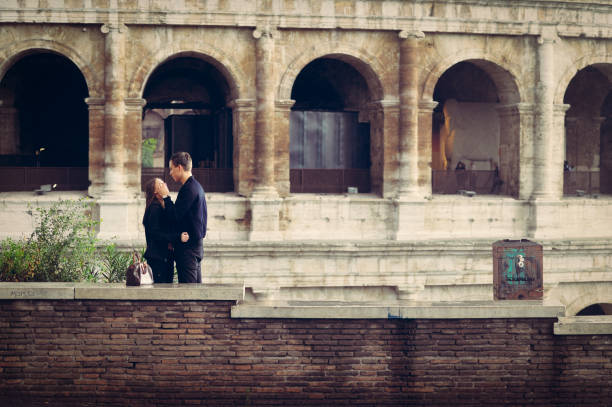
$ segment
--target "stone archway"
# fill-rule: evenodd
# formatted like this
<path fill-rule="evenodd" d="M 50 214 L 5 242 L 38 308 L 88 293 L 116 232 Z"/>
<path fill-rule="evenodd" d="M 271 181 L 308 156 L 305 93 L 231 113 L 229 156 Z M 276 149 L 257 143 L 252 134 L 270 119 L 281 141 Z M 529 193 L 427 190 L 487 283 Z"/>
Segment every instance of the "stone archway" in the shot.
<path fill-rule="evenodd" d="M 495 129 L 481 130 L 486 133 L 498 133 L 499 140 L 489 153 L 484 153 L 483 157 L 473 157 L 476 161 L 468 163 L 455 159 L 450 168 L 441 151 L 447 146 L 436 142 L 437 127 L 436 115 L 432 116 L 432 166 L 437 169 L 433 150 L 440 150 L 442 170 L 433 170 L 432 188 L 438 192 L 453 193 L 462 189 L 474 190 L 482 194 L 492 193 L 519 197 L 519 184 L 521 133 L 521 88 L 516 75 L 496 62 L 497 58 L 493 58 L 479 50 L 463 50 L 445 59 L 430 70 L 423 84 L 423 100 L 435 99 L 434 92 L 446 73 L 463 64 L 472 66 L 474 70 L 481 72 L 494 87 L 494 98 L 488 101 L 488 113 L 497 123 Z M 440 136 L 446 142 L 452 143 L 453 133 L 448 122 L 449 108 L 441 104 L 438 108 L 446 110 L 444 116 L 440 111 L 440 117 L 445 117 L 443 125 L 440 121 L 440 135 L 444 129 L 449 134 L 447 138 Z M 471 172 L 460 178 L 449 172 L 457 166 L 468 169 L 470 165 L 479 166 L 471 169 L 484 172 Z M 514 72 L 518 72 L 517 67 L 510 67 Z M 485 155 L 489 158 L 483 161 Z M 468 114 L 464 112 L 460 115 Z"/>
<path fill-rule="evenodd" d="M 291 93 L 295 80 L 305 66 L 314 60 L 320 58 L 333 58 L 344 62 L 355 68 L 364 78 L 368 86 L 373 102 L 383 100 L 385 96 L 391 93 L 389 89 L 385 89 L 381 80 L 381 74 L 384 70 L 378 59 L 361 49 L 335 43 L 330 43 L 313 47 L 297 56 L 294 60 L 291 61 L 284 73 L 282 73 L 277 93 L 277 100 L 291 100 Z"/>
<path fill-rule="evenodd" d="M 384 88 L 380 73 L 385 71 L 377 59 L 364 50 L 336 43 L 331 43 L 313 47 L 297 56 L 282 74 L 276 96 L 278 101 L 290 101 L 293 87 L 298 76 L 312 62 L 318 60 L 336 60 L 344 63 L 356 71 L 364 80 L 367 88 L 368 98 L 359 109 L 359 121 L 370 123 L 369 132 L 371 151 L 382 151 L 383 139 L 385 122 L 384 115 L 380 114 L 381 106 L 378 102 L 382 101 L 390 91 Z M 383 186 L 383 156 L 371 154 L 371 164 L 368 178 L 371 185 L 367 190 L 376 193 L 381 193 Z M 290 128 L 289 123 L 290 110 L 283 112 L 283 124 L 281 128 Z M 286 145 L 289 151 L 289 133 L 277 135 L 282 138 L 281 145 Z M 287 161 L 287 171 L 289 166 Z"/>
<path fill-rule="evenodd" d="M 230 89 L 230 98 L 227 102 L 238 100 L 244 98 L 248 87 L 246 83 L 247 78 L 244 73 L 234 61 L 222 51 L 213 47 L 201 47 L 191 50 L 187 50 L 176 47 L 169 47 L 154 53 L 149 54 L 143 61 L 135 71 L 129 82 L 128 89 L 128 97 L 134 98 L 138 98 L 142 97 L 145 86 L 149 78 L 156 68 L 164 63 L 176 58 L 185 57 L 191 57 L 204 60 L 212 65 L 221 72 L 228 84 Z"/>
<path fill-rule="evenodd" d="M 102 97 L 104 93 L 103 86 L 103 79 L 95 75 L 92 69 L 85 59 L 81 57 L 79 53 L 73 49 L 65 45 L 55 41 L 39 39 L 33 39 L 18 42 L 2 50 L 0 54 L 0 78 L 3 78 L 8 70 L 13 66 L 15 62 L 27 55 L 39 52 L 48 52 L 55 53 L 64 57 L 74 63 L 83 75 L 85 79 L 90 98 L 97 98 Z"/>
<path fill-rule="evenodd" d="M 461 50 L 440 60 L 429 71 L 423 83 L 422 90 L 422 100 L 433 100 L 433 96 L 434 90 L 439 79 L 449 68 L 458 63 L 465 61 L 472 62 L 487 73 L 496 85 L 501 105 L 513 105 L 519 103 L 525 99 L 521 96 L 527 93 L 527 92 L 520 80 L 518 73 L 520 71 L 519 67 L 508 63 L 496 55 L 484 52 L 480 49 L 470 49 L 466 50 Z"/>
<path fill-rule="evenodd" d="M 34 190 L 45 184 L 54 184 L 58 190 L 85 190 L 88 184 L 87 174 L 90 157 L 89 145 L 88 110 L 85 102 L 89 94 L 89 86 L 82 70 L 69 56 L 74 58 L 76 54 L 66 47 L 45 41 L 28 41 L 18 45 L 35 47 L 19 50 L 0 65 L 2 73 L 2 87 L 0 96 L 4 102 L 0 108 L 3 126 L 0 130 L 0 151 L 3 178 L 13 180 L 3 185 L 4 190 Z M 83 61 L 76 58 L 82 66 Z M 91 72 L 87 70 L 91 81 Z M 13 175 L 7 177 L 7 172 Z"/>
<path fill-rule="evenodd" d="M 611 60 L 600 54 L 594 54 L 577 59 L 571 67 L 567 69 L 563 76 L 557 91 L 561 90 L 561 84 L 567 85 L 563 89 L 562 102 L 570 108 L 565 112 L 565 138 L 563 190 L 565 195 L 600 194 L 610 194 L 612 190 L 612 94 L 609 87 L 612 82 L 612 62 L 601 62 Z"/>

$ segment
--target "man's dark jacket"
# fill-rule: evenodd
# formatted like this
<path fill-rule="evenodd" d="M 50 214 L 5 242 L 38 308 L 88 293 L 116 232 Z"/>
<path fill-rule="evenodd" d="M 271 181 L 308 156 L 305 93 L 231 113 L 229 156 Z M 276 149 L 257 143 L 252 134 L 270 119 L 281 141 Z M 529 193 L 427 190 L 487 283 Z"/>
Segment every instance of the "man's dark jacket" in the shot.
<path fill-rule="evenodd" d="M 206 236 L 207 220 L 207 208 L 204 190 L 198 181 L 192 175 L 181 187 L 174 205 L 174 213 L 176 221 L 176 230 L 178 233 L 180 242 L 180 234 L 186 231 L 189 235 L 189 240 L 184 246 L 195 248 L 201 246 L 201 240 Z"/>

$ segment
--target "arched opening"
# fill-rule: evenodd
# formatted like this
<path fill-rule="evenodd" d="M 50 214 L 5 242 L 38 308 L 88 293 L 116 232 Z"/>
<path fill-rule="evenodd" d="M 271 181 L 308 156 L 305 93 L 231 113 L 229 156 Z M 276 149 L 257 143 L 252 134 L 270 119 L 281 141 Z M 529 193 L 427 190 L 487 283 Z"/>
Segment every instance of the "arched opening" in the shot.
<path fill-rule="evenodd" d="M 291 96 L 295 103 L 290 114 L 290 191 L 294 193 L 306 192 L 319 193 L 337 193 L 352 192 L 367 193 L 371 191 L 370 122 L 360 120 L 360 112 L 365 113 L 367 104 L 372 101 L 365 78 L 350 64 L 338 59 L 326 57 L 317 59 L 306 65 L 297 77 L 293 86 Z"/>
<path fill-rule="evenodd" d="M 142 186 L 149 178 L 158 177 L 166 180 L 171 190 L 177 190 L 181 187 L 170 178 L 167 169 L 170 156 L 176 151 L 188 151 L 192 157 L 194 177 L 199 181 L 207 192 L 229 192 L 234 190 L 233 173 L 233 150 L 232 111 L 228 104 L 230 97 L 230 91 L 227 81 L 223 75 L 213 64 L 195 57 L 177 57 L 166 62 L 154 70 L 145 87 L 144 96 L 147 102 L 143 110 L 142 133 Z"/>
<path fill-rule="evenodd" d="M 612 66 L 605 64 L 597 64 L 586 67 L 578 72 L 570 82 L 564 96 L 564 103 L 570 105 L 565 118 L 566 137 L 564 175 L 564 195 L 572 195 L 597 194 L 601 193 L 612 194 Z"/>
<path fill-rule="evenodd" d="M 606 315 L 612 315 L 612 303 L 599 303 L 593 304 L 588 306 L 584 308 L 575 315 L 579 316 L 583 316 Z"/>
<path fill-rule="evenodd" d="M 501 120 L 498 108 L 501 97 L 495 78 L 507 73 L 490 62 L 477 60 L 456 63 L 442 75 L 435 86 L 433 98 L 439 103 L 434 110 L 432 122 L 432 192 L 440 194 L 472 193 L 483 194 L 516 194 L 519 188 L 508 188 L 515 183 L 518 161 L 518 142 L 512 129 L 502 129 Z M 513 93 L 506 89 L 508 102 L 515 102 Z M 504 150 L 500 147 L 506 144 L 512 147 Z"/>
<path fill-rule="evenodd" d="M 50 185 L 59 190 L 83 190 L 88 188 L 88 171 L 89 143 L 88 110 L 85 100 L 88 96 L 87 84 L 83 75 L 75 64 L 64 56 L 44 51 L 37 51 L 24 56 L 17 61 L 7 72 L 0 83 L 0 114 L 2 126 L 0 126 L 0 191 L 36 190 L 43 185 Z"/>

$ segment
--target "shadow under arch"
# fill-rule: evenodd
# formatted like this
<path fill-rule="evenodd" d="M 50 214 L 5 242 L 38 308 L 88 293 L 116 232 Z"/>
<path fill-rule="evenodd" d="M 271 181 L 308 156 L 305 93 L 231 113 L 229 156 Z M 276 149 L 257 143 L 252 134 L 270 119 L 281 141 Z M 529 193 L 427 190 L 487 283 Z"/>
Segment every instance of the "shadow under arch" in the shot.
<path fill-rule="evenodd" d="M 4 77 L 10 68 L 18 61 L 24 57 L 42 52 L 51 52 L 66 58 L 70 61 L 77 67 L 84 77 L 90 98 L 96 98 L 103 97 L 103 78 L 98 78 L 85 60 L 72 48 L 55 41 L 40 39 L 32 39 L 18 42 L 0 51 L 0 79 Z"/>
<path fill-rule="evenodd" d="M 612 304 L 612 287 L 608 284 L 593 284 L 590 289 L 588 295 L 584 295 L 584 293 L 579 293 L 570 301 L 566 303 L 566 316 L 574 316 L 586 308 L 594 304 Z"/>
<path fill-rule="evenodd" d="M 290 100 L 293 86 L 297 77 L 308 64 L 317 59 L 322 58 L 336 59 L 346 63 L 351 66 L 359 72 L 365 80 L 370 94 L 371 101 L 376 101 L 384 99 L 384 95 L 388 94 L 383 85 L 380 79 L 380 74 L 383 70 L 383 68 L 377 59 L 363 50 L 356 48 L 344 46 L 336 44 L 330 44 L 323 47 L 314 47 L 300 54 L 291 62 L 286 70 L 282 73 L 277 94 L 277 100 Z"/>
<path fill-rule="evenodd" d="M 554 104 L 563 104 L 565 95 L 570 83 L 577 73 L 587 67 L 592 66 L 598 68 L 612 83 L 612 55 L 597 53 L 585 55 L 573 60 L 567 67 L 566 69 L 559 79 L 554 94 Z"/>
<path fill-rule="evenodd" d="M 500 104 L 505 105 L 510 105 L 520 103 L 522 99 L 521 95 L 525 93 L 516 73 L 519 67 L 509 66 L 505 61 L 500 61 L 497 56 L 485 53 L 479 50 L 463 50 L 440 61 L 430 70 L 423 84 L 422 95 L 422 100 L 433 100 L 434 89 L 442 75 L 451 67 L 460 62 L 469 62 L 480 68 L 489 75 L 491 79 L 497 88 Z"/>
<path fill-rule="evenodd" d="M 214 67 L 224 76 L 229 88 L 229 101 L 244 98 L 242 94 L 243 90 L 248 89 L 245 82 L 245 75 L 234 61 L 222 51 L 212 47 L 204 48 L 200 48 L 193 50 L 176 49 L 171 47 L 148 55 L 136 70 L 129 83 L 128 92 L 128 97 L 137 98 L 142 97 L 147 83 L 156 68 L 174 59 L 185 57 L 189 57 L 199 59 L 211 64 Z"/>

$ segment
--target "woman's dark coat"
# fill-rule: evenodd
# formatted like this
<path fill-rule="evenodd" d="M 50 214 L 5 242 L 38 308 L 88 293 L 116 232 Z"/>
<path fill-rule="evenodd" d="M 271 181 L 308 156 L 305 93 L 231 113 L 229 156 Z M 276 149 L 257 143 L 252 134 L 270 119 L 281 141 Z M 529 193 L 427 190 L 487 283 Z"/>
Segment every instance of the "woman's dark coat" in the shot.
<path fill-rule="evenodd" d="M 147 260 L 167 260 L 170 256 L 169 243 L 176 243 L 178 240 L 178 235 L 175 230 L 172 210 L 173 204 L 168 196 L 164 201 L 165 208 L 164 209 L 159 201 L 155 200 L 146 208 L 143 218 L 147 247 L 144 256 Z"/>

